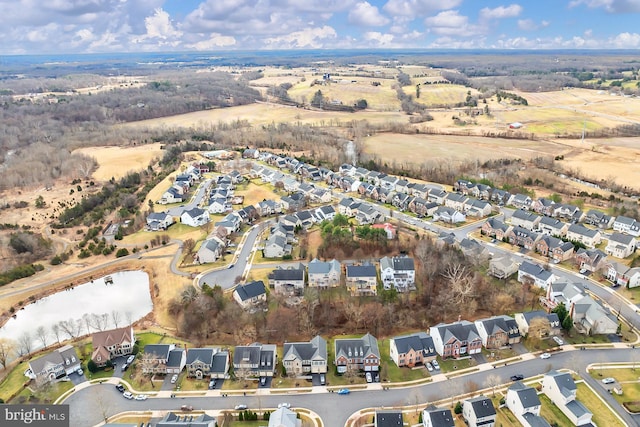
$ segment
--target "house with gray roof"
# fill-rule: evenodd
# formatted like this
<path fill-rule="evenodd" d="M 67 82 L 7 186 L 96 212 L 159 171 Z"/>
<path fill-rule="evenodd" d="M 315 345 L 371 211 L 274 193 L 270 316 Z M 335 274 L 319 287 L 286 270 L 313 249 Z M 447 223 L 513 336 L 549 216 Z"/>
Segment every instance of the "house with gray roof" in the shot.
<path fill-rule="evenodd" d="M 201 245 L 195 256 L 195 260 L 200 264 L 211 263 L 215 262 L 221 255 L 224 250 L 224 246 L 221 241 L 216 238 L 211 238 L 204 241 Z"/>
<path fill-rule="evenodd" d="M 593 248 L 598 245 L 601 241 L 601 234 L 599 230 L 590 229 L 586 227 L 581 224 L 573 224 L 569 226 L 567 231 L 566 238 L 571 241 L 580 242 L 589 248 Z"/>
<path fill-rule="evenodd" d="M 245 309 L 266 303 L 267 299 L 267 292 L 263 281 L 253 281 L 248 283 L 239 285 L 234 289 L 233 294 L 234 299 Z"/>
<path fill-rule="evenodd" d="M 423 427 L 455 427 L 455 420 L 453 415 L 450 409 L 446 408 L 439 408 L 432 405 L 428 405 L 422 412 L 422 423 Z"/>
<path fill-rule="evenodd" d="M 432 337 L 424 332 L 419 332 L 411 334 L 404 335 L 391 338 L 389 342 L 390 348 L 390 356 L 399 368 L 405 366 L 412 368 L 416 366 L 422 365 L 435 359 L 437 355 Z"/>
<path fill-rule="evenodd" d="M 569 226 L 569 224 L 562 221 L 556 218 L 545 216 L 542 217 L 537 225 L 537 230 L 542 234 L 549 236 L 560 237 L 565 236 Z"/>
<path fill-rule="evenodd" d="M 340 285 L 342 270 L 340 262 L 334 259 L 326 262 L 314 258 L 308 265 L 308 286 L 311 287 L 324 288 L 335 287 Z"/>
<path fill-rule="evenodd" d="M 403 415 L 402 411 L 384 410 L 376 410 L 375 414 L 373 427 L 404 427 L 404 422 Z"/>
<path fill-rule="evenodd" d="M 571 242 L 567 242 L 552 236 L 544 236 L 537 241 L 535 246 L 536 252 L 540 253 L 542 256 L 546 256 L 552 259 L 556 262 L 560 262 L 568 260 L 573 257 L 575 247 Z"/>
<path fill-rule="evenodd" d="M 593 414 L 586 408 L 584 404 L 577 399 L 577 387 L 570 373 L 551 370 L 544 375 L 542 382 L 542 391 L 562 412 L 575 426 L 591 425 Z"/>
<path fill-rule="evenodd" d="M 492 237 L 494 237 L 498 240 L 503 240 L 503 239 L 511 229 L 512 227 L 499 220 L 495 218 L 489 218 L 483 224 L 481 228 L 482 234 Z"/>
<path fill-rule="evenodd" d="M 258 377 L 273 377 L 277 366 L 277 357 L 276 345 L 270 344 L 253 343 L 247 346 L 237 346 L 234 351 L 233 356 L 233 363 L 235 375 L 241 378 Z"/>
<path fill-rule="evenodd" d="M 217 424 L 215 418 L 206 414 L 189 415 L 177 414 L 173 412 L 169 412 L 154 426 L 159 427 L 215 427 Z"/>
<path fill-rule="evenodd" d="M 314 214 L 316 222 L 320 222 L 325 220 L 330 221 L 334 218 L 337 213 L 336 209 L 331 205 L 327 205 L 316 208 L 313 212 L 313 216 Z"/>
<path fill-rule="evenodd" d="M 450 207 L 443 206 L 439 206 L 433 213 L 433 221 L 441 221 L 447 223 L 453 224 L 467 221 L 466 220 L 466 216 L 461 212 Z"/>
<path fill-rule="evenodd" d="M 361 203 L 355 213 L 356 220 L 360 225 L 371 224 L 376 222 L 382 218 L 382 214 L 376 209 L 372 205 Z"/>
<path fill-rule="evenodd" d="M 606 334 L 616 334 L 620 323 L 617 317 L 613 315 L 609 309 L 605 308 L 602 304 L 594 300 L 591 296 L 587 295 L 571 305 L 569 313 L 573 321 L 575 328 L 580 332 L 587 335 Z"/>
<path fill-rule="evenodd" d="M 442 323 L 431 327 L 429 333 L 433 339 L 436 351 L 443 358 L 457 358 L 480 353 L 482 348 L 482 340 L 474 323 L 464 320 L 448 324 Z"/>
<path fill-rule="evenodd" d="M 202 379 L 217 378 L 215 379 L 227 378 L 230 364 L 229 352 L 218 348 L 191 348 L 187 350 L 186 359 L 186 369 L 188 376 L 198 379 Z"/>
<path fill-rule="evenodd" d="M 297 295 L 299 296 L 303 294 L 305 285 L 305 269 L 304 265 L 300 264 L 296 267 L 286 267 L 288 268 L 279 267 L 273 270 L 268 276 L 269 282 L 269 286 L 274 289 L 275 293 L 286 295 Z"/>
<path fill-rule="evenodd" d="M 550 427 L 550 424 L 544 418 L 540 417 L 541 403 L 536 391 L 533 387 L 525 386 L 522 382 L 517 381 L 508 388 L 505 401 L 507 406 L 516 417 L 521 424 L 526 427 Z"/>
<path fill-rule="evenodd" d="M 553 214 L 555 202 L 553 200 L 546 198 L 539 198 L 532 203 L 532 210 L 537 213 L 542 215 L 549 216 Z"/>
<path fill-rule="evenodd" d="M 371 295 L 377 295 L 377 273 L 375 265 L 346 265 L 346 286 L 352 296 Z"/>
<path fill-rule="evenodd" d="M 574 261 L 577 267 L 582 270 L 583 269 L 588 271 L 593 272 L 597 271 L 604 267 L 607 261 L 606 259 L 607 257 L 605 253 L 598 249 L 589 249 L 579 248 L 576 252 L 574 257 Z"/>
<path fill-rule="evenodd" d="M 292 250 L 292 246 L 288 243 L 285 237 L 273 233 L 265 243 L 263 251 L 263 256 L 266 258 L 280 258 L 286 255 L 290 255 Z"/>
<path fill-rule="evenodd" d="M 268 427 L 301 427 L 302 424 L 302 420 L 298 418 L 297 413 L 285 407 L 281 407 L 276 410 L 270 414 L 269 419 Z"/>
<path fill-rule="evenodd" d="M 640 223 L 633 218 L 628 217 L 624 216 L 618 216 L 614 221 L 613 226 L 613 230 L 623 233 L 629 234 L 635 237 L 640 237 Z"/>
<path fill-rule="evenodd" d="M 630 256 L 635 252 L 638 242 L 633 236 L 625 234 L 618 232 L 613 232 L 608 239 L 608 243 L 605 249 L 606 253 L 617 258 L 626 258 Z"/>
<path fill-rule="evenodd" d="M 460 249 L 464 255 L 466 257 L 474 261 L 482 261 L 487 259 L 491 257 L 490 253 L 486 246 L 482 244 L 476 240 L 471 238 L 465 237 L 460 241 L 459 246 Z"/>
<path fill-rule="evenodd" d="M 456 193 L 448 193 L 445 198 L 444 202 L 444 206 L 454 209 L 460 212 L 464 212 L 465 204 L 469 198 L 464 195 Z"/>
<path fill-rule="evenodd" d="M 415 290 L 415 266 L 413 258 L 406 256 L 400 256 L 398 257 L 383 257 L 380 261 L 380 274 L 384 288 L 388 290 L 394 288 L 399 292 L 403 292 Z"/>
<path fill-rule="evenodd" d="M 184 349 L 175 346 L 175 344 L 150 344 L 145 346 L 142 354 L 140 357 L 140 363 L 143 373 L 150 374 L 173 374 L 180 373 L 184 367 L 186 362 L 186 353 Z"/>
<path fill-rule="evenodd" d="M 463 416 L 469 426 L 470 427 L 494 427 L 497 414 L 492 402 L 491 399 L 484 396 L 477 396 L 479 397 L 463 400 Z"/>
<path fill-rule="evenodd" d="M 208 223 L 210 219 L 208 211 L 202 209 L 197 207 L 195 207 L 189 210 L 185 210 L 180 217 L 182 223 L 189 226 L 194 227 L 198 227 Z"/>
<path fill-rule="evenodd" d="M 543 310 L 537 310 L 528 312 L 516 313 L 514 316 L 519 329 L 522 336 L 526 336 L 529 332 L 530 325 L 538 319 L 543 319 L 544 324 L 542 328 L 537 332 L 541 337 L 557 335 L 560 335 L 561 331 L 561 327 L 559 319 L 556 313 L 548 313 Z"/>
<path fill-rule="evenodd" d="M 548 286 L 557 280 L 557 276 L 545 269 L 541 266 L 524 260 L 519 266 L 518 275 L 518 282 L 525 283 L 525 281 L 529 281 L 535 285 L 546 290 Z"/>
<path fill-rule="evenodd" d="M 152 212 L 147 216 L 146 221 L 148 230 L 153 231 L 165 230 L 174 223 L 173 217 L 167 213 L 163 212 Z"/>
<path fill-rule="evenodd" d="M 535 247 L 535 245 L 540 238 L 540 234 L 530 230 L 523 228 L 519 226 L 515 226 L 508 231 L 505 236 L 510 244 L 522 247 L 528 250 L 533 250 Z"/>
<path fill-rule="evenodd" d="M 283 352 L 282 362 L 287 374 L 293 374 L 297 376 L 308 374 L 326 373 L 328 364 L 327 347 L 327 343 L 325 339 L 318 335 L 308 342 L 300 342 L 286 343 L 285 341 Z"/>
<path fill-rule="evenodd" d="M 517 209 L 513 214 L 511 218 L 511 223 L 514 227 L 518 226 L 526 229 L 532 231 L 538 228 L 538 225 L 542 218 L 541 216 L 531 212 L 521 209 Z"/>
<path fill-rule="evenodd" d="M 504 204 L 513 206 L 518 209 L 522 209 L 529 210 L 531 207 L 533 202 L 531 198 L 527 195 L 518 193 L 520 194 L 515 194 L 511 195 L 507 202 Z"/>
<path fill-rule="evenodd" d="M 177 186 L 173 186 L 168 189 L 163 194 L 161 198 L 158 202 L 160 204 L 166 204 L 179 203 L 183 202 L 184 198 L 184 192 L 181 188 L 177 188 Z"/>
<path fill-rule="evenodd" d="M 59 379 L 65 377 L 81 368 L 81 362 L 73 346 L 66 345 L 29 362 L 29 367 L 35 377 L 36 384 L 40 386 L 45 384 L 54 382 Z"/>
<path fill-rule="evenodd" d="M 588 211 L 584 218 L 584 222 L 591 225 L 595 226 L 601 229 L 607 229 L 612 228 L 615 218 L 600 211 L 592 209 Z"/>
<path fill-rule="evenodd" d="M 495 277 L 499 279 L 506 279 L 518 271 L 518 264 L 514 261 L 512 257 L 508 255 L 504 255 L 504 256 L 496 258 L 492 258 L 489 262 L 489 268 L 488 273 Z"/>
<path fill-rule="evenodd" d="M 368 333 L 360 338 L 336 338 L 334 342 L 334 353 L 335 357 L 334 362 L 337 368 L 337 373 L 342 374 L 348 371 L 353 371 L 378 372 L 380 364 L 380 353 L 377 340 L 373 335 Z"/>
<path fill-rule="evenodd" d="M 518 326 L 514 318 L 506 315 L 493 316 L 493 317 L 476 320 L 475 325 L 484 347 L 488 349 L 499 349 L 520 342 L 521 336 Z"/>

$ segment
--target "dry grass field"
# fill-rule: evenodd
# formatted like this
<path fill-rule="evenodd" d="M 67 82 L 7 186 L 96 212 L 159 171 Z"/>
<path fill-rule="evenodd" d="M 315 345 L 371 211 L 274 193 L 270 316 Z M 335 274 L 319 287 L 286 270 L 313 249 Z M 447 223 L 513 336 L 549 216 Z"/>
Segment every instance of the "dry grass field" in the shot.
<path fill-rule="evenodd" d="M 108 181 L 113 177 L 117 179 L 122 177 L 131 171 L 138 171 L 144 169 L 149 165 L 151 161 L 162 156 L 161 143 L 157 143 L 131 147 L 88 147 L 79 149 L 74 151 L 90 156 L 96 159 L 99 165 L 97 170 L 93 173 L 92 178 L 97 181 Z"/>
<path fill-rule="evenodd" d="M 412 95 L 415 101 L 421 104 L 428 106 L 454 105 L 465 101 L 468 91 L 474 96 L 480 95 L 477 90 L 458 85 L 446 84 L 441 84 L 421 85 L 420 94 L 420 98 L 416 98 L 415 84 L 421 83 L 426 79 L 411 79 L 416 83 L 412 86 L 407 86 L 403 88 L 404 92 L 408 95 Z M 478 107 L 482 108 L 482 104 Z"/>

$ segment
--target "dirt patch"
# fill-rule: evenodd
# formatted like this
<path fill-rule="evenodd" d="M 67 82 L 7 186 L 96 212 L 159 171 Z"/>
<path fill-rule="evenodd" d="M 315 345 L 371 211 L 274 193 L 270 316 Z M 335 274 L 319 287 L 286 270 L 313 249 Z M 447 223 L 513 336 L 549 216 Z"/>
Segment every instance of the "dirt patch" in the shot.
<path fill-rule="evenodd" d="M 81 153 L 95 158 L 99 165 L 97 170 L 92 174 L 92 178 L 98 181 L 109 181 L 112 177 L 118 179 L 124 176 L 129 172 L 134 171 L 139 171 L 145 169 L 154 159 L 162 157 L 163 153 L 160 143 L 131 147 L 88 147 L 75 150 L 74 152 Z"/>

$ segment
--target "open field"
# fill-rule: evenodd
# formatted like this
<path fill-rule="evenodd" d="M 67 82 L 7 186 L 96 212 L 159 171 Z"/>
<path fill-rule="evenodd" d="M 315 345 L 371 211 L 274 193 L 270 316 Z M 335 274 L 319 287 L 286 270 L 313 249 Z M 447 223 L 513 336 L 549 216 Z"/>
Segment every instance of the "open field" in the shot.
<path fill-rule="evenodd" d="M 219 109 L 208 110 L 155 119 L 133 122 L 122 126 L 171 128 L 175 127 L 208 127 L 212 124 L 217 124 L 221 122 L 230 122 L 238 120 L 246 120 L 254 125 L 262 125 L 274 123 L 295 123 L 334 126 L 354 120 L 366 120 L 373 123 L 384 123 L 392 121 L 408 122 L 408 116 L 401 112 L 389 112 L 363 111 L 354 113 L 340 112 L 329 112 L 309 110 L 275 104 L 263 103 L 257 103 L 248 105 Z"/>
<path fill-rule="evenodd" d="M 459 103 L 464 102 L 468 91 L 476 97 L 479 93 L 477 90 L 460 85 L 444 84 L 433 84 L 427 85 L 421 84 L 420 89 L 420 98 L 416 98 L 415 84 L 422 83 L 426 80 L 420 77 L 419 79 L 412 79 L 412 82 L 415 82 L 413 86 L 407 86 L 403 88 L 404 92 L 408 95 L 413 96 L 416 102 L 427 106 L 434 105 L 453 105 Z M 483 108 L 483 104 L 479 104 L 479 108 Z"/>
<path fill-rule="evenodd" d="M 91 176 L 97 181 L 108 181 L 113 177 L 117 179 L 122 177 L 131 171 L 138 171 L 146 168 L 151 161 L 162 156 L 161 143 L 143 145 L 131 147 L 89 147 L 77 149 L 73 152 L 81 153 L 95 158 L 99 164 L 98 168 Z"/>

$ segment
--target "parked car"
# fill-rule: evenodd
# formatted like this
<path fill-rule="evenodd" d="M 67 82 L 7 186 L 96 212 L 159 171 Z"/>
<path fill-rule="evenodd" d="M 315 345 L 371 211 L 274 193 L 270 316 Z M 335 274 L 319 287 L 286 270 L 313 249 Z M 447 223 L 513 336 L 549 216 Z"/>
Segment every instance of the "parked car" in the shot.
<path fill-rule="evenodd" d="M 602 383 L 605 384 L 610 384 L 615 383 L 616 380 L 615 379 L 611 377 L 607 377 L 607 378 L 602 379 Z"/>
<path fill-rule="evenodd" d="M 429 372 L 433 372 L 434 369 L 431 363 L 427 362 L 426 361 L 425 366 Z"/>
<path fill-rule="evenodd" d="M 514 375 L 513 375 L 509 378 L 513 381 L 519 381 L 524 379 L 524 375 L 520 374 L 516 374 Z"/>
<path fill-rule="evenodd" d="M 178 376 L 179 375 L 175 374 L 171 377 L 170 383 L 171 381 L 171 384 L 175 384 L 177 382 Z"/>
<path fill-rule="evenodd" d="M 148 397 L 148 396 L 144 394 L 140 394 L 135 396 L 135 400 L 139 401 L 143 401 L 147 399 Z"/>
<path fill-rule="evenodd" d="M 542 353 L 540 356 L 541 359 L 549 359 L 551 356 L 551 354 L 549 353 Z"/>
<path fill-rule="evenodd" d="M 233 268 L 235 264 L 231 264 L 226 268 L 231 269 Z"/>
<path fill-rule="evenodd" d="M 326 378 L 325 374 L 320 374 L 320 383 L 321 385 L 325 385 L 326 383 Z"/>
<path fill-rule="evenodd" d="M 372 383 L 372 381 L 373 381 L 371 372 L 366 372 L 365 376 L 367 384 L 368 383 Z"/>
<path fill-rule="evenodd" d="M 127 398 L 125 399 L 130 399 L 130 401 L 134 397 L 132 393 L 128 391 L 127 391 L 123 393 L 123 397 Z"/>
<path fill-rule="evenodd" d="M 434 368 L 434 369 L 439 370 L 440 370 L 440 367 L 437 361 L 437 360 L 434 359 L 431 363 Z"/>
<path fill-rule="evenodd" d="M 216 384 L 216 380 L 214 379 L 212 379 L 209 383 L 208 388 L 211 390 L 215 388 Z"/>
<path fill-rule="evenodd" d="M 239 404 L 235 406 L 235 410 L 245 410 L 247 409 L 247 405 L 243 404 Z"/>
<path fill-rule="evenodd" d="M 122 384 L 118 384 L 115 386 L 117 390 L 121 393 L 123 393 L 125 390 L 124 386 Z"/>
<path fill-rule="evenodd" d="M 557 336 L 553 336 L 553 340 L 559 345 L 563 345 L 564 343 L 564 342 L 561 338 Z"/>
<path fill-rule="evenodd" d="M 260 384 L 261 386 L 265 386 L 266 382 L 266 377 L 260 377 Z"/>
<path fill-rule="evenodd" d="M 78 368 L 76 371 L 77 374 L 81 376 L 82 376 L 84 372 L 83 371 L 81 368 Z"/>
<path fill-rule="evenodd" d="M 134 361 L 135 357 L 135 355 L 130 355 L 127 359 L 126 363 L 129 364 L 130 364 Z"/>
<path fill-rule="evenodd" d="M 286 402 L 283 402 L 278 404 L 278 408 L 285 408 L 289 409 L 291 407 L 290 403 Z"/>
<path fill-rule="evenodd" d="M 193 410 L 193 406 L 189 405 L 182 405 L 181 408 L 182 411 L 191 411 Z"/>
<path fill-rule="evenodd" d="M 128 364 L 126 363 L 121 366 L 121 371 L 123 371 L 123 372 L 127 370 L 128 368 Z"/>
<path fill-rule="evenodd" d="M 338 391 L 337 393 L 341 395 L 346 395 L 350 394 L 350 390 L 347 388 L 343 388 L 339 390 Z"/>

